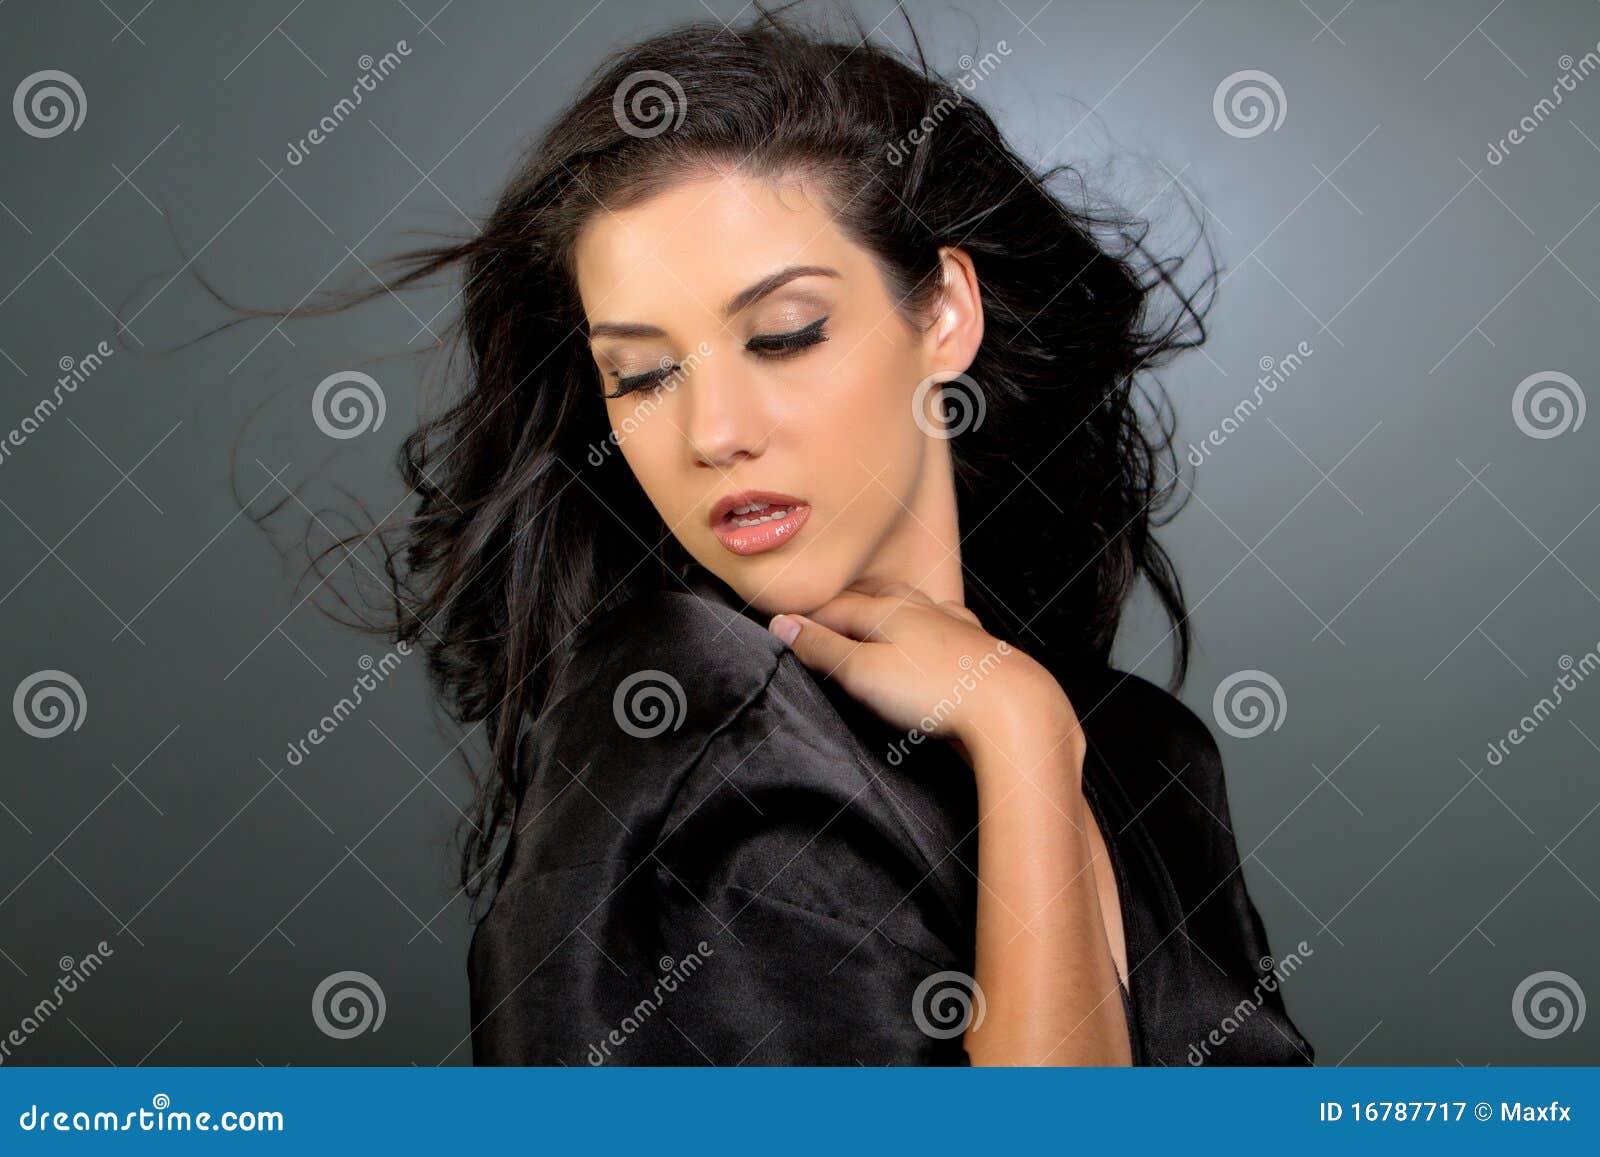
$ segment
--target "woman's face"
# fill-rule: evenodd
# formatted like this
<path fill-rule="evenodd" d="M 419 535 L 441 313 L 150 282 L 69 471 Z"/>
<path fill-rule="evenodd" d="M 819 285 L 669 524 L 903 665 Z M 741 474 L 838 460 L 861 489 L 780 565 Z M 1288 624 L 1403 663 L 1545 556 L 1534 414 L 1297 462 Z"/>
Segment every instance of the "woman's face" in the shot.
<path fill-rule="evenodd" d="M 904 319 L 867 251 L 840 233 L 815 185 L 777 185 L 729 173 L 683 182 L 621 213 L 599 212 L 581 230 L 575 251 L 578 283 L 604 402 L 619 451 L 668 528 L 692 555 L 751 605 L 769 613 L 813 610 L 861 577 L 917 583 L 929 565 L 959 567 L 947 440 L 925 432 L 914 411 L 920 382 L 966 370 L 983 330 L 969 260 L 958 250 L 946 251 L 946 283 L 955 287 L 927 332 L 919 333 Z"/>

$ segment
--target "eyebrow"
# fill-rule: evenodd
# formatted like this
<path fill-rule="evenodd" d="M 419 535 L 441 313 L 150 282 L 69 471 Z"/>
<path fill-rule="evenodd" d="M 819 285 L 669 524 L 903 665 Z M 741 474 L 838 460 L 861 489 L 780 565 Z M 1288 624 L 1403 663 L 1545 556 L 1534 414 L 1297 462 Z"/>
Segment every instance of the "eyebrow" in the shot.
<path fill-rule="evenodd" d="M 796 278 L 810 276 L 842 277 L 841 273 L 832 267 L 816 265 L 792 265 L 771 274 L 733 295 L 723 307 L 723 316 L 730 319 Z M 666 336 L 666 332 L 657 326 L 639 323 L 598 322 L 588 327 L 587 334 L 591 342 L 596 338 L 606 336 L 622 338 L 657 338 Z"/>

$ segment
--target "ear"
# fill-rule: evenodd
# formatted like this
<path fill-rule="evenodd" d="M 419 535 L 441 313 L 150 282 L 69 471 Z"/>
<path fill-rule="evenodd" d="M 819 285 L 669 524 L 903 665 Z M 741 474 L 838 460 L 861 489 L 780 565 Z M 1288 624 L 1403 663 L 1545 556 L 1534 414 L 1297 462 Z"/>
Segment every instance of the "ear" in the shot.
<path fill-rule="evenodd" d="M 927 334 L 927 373 L 964 373 L 975 357 L 984 334 L 984 320 L 980 288 L 971 256 L 960 248 L 945 246 L 939 248 L 941 262 L 941 288 L 934 312 L 934 324 Z"/>

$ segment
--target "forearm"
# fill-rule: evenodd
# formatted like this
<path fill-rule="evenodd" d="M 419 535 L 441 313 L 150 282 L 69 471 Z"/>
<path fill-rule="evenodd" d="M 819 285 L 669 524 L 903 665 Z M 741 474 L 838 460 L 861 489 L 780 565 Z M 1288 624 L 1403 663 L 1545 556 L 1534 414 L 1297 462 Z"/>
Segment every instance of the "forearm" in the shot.
<path fill-rule="evenodd" d="M 1082 735 L 1074 718 L 1063 719 L 1050 712 L 1020 711 L 973 734 L 965 745 L 977 780 L 979 816 L 979 877 L 975 978 L 987 1002 L 984 1021 L 966 1033 L 964 1044 L 975 1065 L 1128 1064 L 1131 1058 L 1127 1023 L 1097 892 L 1088 827 L 1094 821 L 1081 792 Z"/>

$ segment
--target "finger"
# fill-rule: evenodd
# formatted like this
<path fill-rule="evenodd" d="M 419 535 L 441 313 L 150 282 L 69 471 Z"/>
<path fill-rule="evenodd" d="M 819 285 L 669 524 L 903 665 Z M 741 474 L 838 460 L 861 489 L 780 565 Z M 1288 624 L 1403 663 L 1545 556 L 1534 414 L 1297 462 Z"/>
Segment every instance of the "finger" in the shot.
<path fill-rule="evenodd" d="M 888 640 L 889 619 L 903 604 L 901 600 L 846 591 L 810 613 L 808 617 L 835 631 L 858 640 L 880 642 Z"/>
<path fill-rule="evenodd" d="M 769 624 L 769 630 L 785 643 L 808 668 L 847 684 L 853 669 L 852 663 L 867 644 L 847 637 L 807 617 L 780 613 Z"/>

